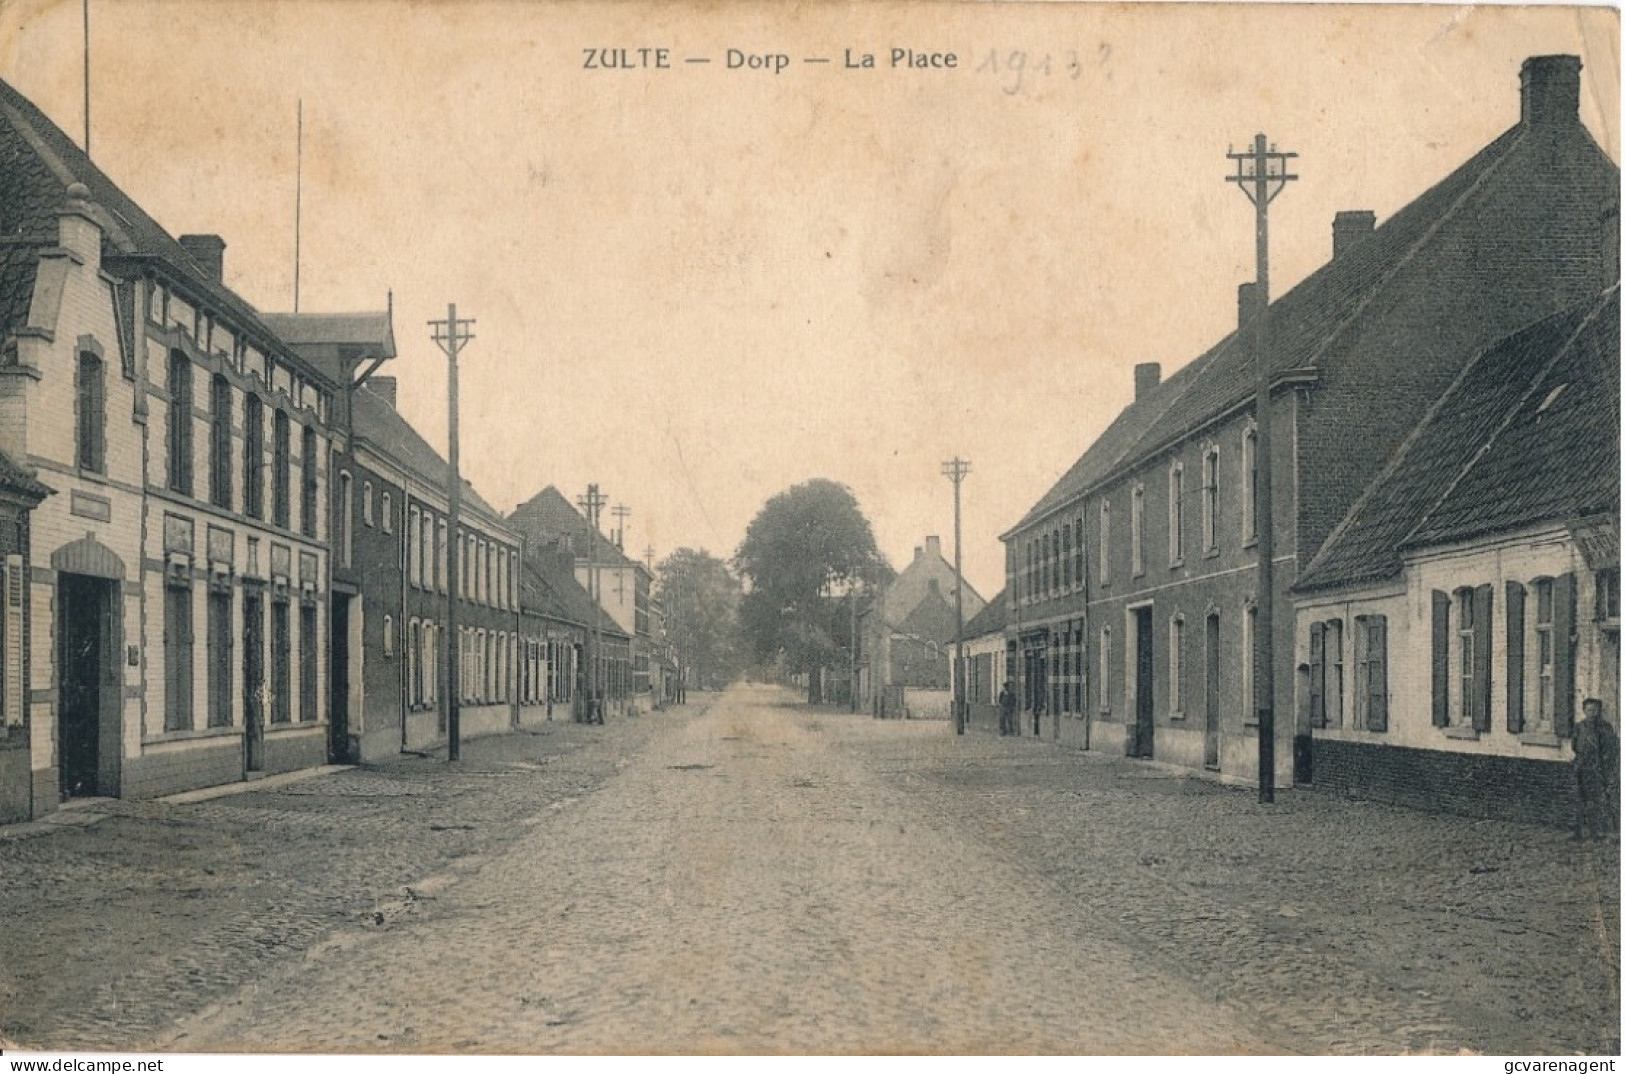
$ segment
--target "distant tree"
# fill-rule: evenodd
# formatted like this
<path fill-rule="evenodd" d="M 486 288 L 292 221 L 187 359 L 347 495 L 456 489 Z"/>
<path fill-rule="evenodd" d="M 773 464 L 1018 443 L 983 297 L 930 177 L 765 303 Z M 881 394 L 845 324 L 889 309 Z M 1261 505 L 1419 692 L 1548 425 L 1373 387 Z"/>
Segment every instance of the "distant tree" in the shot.
<path fill-rule="evenodd" d="M 655 594 L 662 606 L 667 632 L 683 674 L 701 689 L 733 680 L 747 660 L 740 637 L 739 612 L 742 586 L 726 562 L 705 551 L 684 547 L 672 552 L 657 566 Z"/>
<path fill-rule="evenodd" d="M 876 546 L 871 527 L 848 487 L 826 479 L 814 479 L 781 492 L 768 501 L 754 518 L 733 562 L 746 587 L 741 606 L 742 628 L 757 659 L 767 663 L 781 657 L 789 672 L 808 675 L 810 703 L 821 700 L 821 669 L 832 665 L 848 633 L 848 607 L 838 596 L 857 582 L 884 583 L 892 573 Z"/>

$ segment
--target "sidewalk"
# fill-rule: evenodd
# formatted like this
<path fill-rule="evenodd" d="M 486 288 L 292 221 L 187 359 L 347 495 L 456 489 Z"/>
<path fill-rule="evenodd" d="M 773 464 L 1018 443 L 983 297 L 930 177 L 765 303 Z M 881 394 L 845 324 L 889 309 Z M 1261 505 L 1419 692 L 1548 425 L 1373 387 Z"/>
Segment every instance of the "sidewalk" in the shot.
<path fill-rule="evenodd" d="M 357 931 L 382 929 L 605 782 L 660 724 L 688 718 L 708 702 L 708 694 L 683 707 L 591 727 L 558 721 L 532 730 L 465 742 L 459 762 L 415 756 L 288 781 L 236 784 L 203 800 L 93 800 L 0 839 L 0 932 L 7 948 L 0 962 L 0 1037 L 17 1047 L 95 1050 L 138 1049 L 180 1016 L 200 1010 L 282 961 L 306 956 Z"/>

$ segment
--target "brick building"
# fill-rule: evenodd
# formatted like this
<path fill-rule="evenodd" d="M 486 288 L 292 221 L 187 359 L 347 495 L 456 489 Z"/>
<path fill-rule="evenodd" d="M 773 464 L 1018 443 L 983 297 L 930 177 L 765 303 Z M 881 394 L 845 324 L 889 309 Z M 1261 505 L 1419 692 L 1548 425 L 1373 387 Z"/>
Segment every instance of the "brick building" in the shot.
<path fill-rule="evenodd" d="M 326 455 L 334 383 L 288 348 L 223 280 L 224 242 L 210 235 L 172 237 L 98 169 L 58 127 L 8 86 L 0 85 L 0 120 L 8 237 L 0 367 L 0 448 L 59 492 L 36 509 L 31 532 L 34 565 L 29 584 L 32 813 L 43 812 L 57 796 L 160 794 L 321 763 L 326 755 L 325 645 Z"/>
<path fill-rule="evenodd" d="M 648 669 L 651 645 L 649 606 L 652 575 L 647 568 L 626 556 L 617 542 L 607 539 L 551 484 L 509 514 L 505 522 L 524 537 L 527 550 L 532 550 L 544 563 L 570 562 L 576 583 L 587 593 L 596 591 L 603 616 L 597 635 L 601 647 L 598 676 L 610 712 L 634 706 L 653 708 Z M 584 671 L 590 671 L 593 657 L 590 651 L 584 653 Z"/>
<path fill-rule="evenodd" d="M 1273 601 L 1278 772 L 1308 776 L 1309 727 L 1293 720 L 1296 682 L 1291 586 L 1363 489 L 1473 356 L 1494 340 L 1599 292 L 1616 273 L 1619 172 L 1578 120 L 1580 65 L 1575 57 L 1545 56 L 1524 63 L 1519 120 L 1499 138 L 1380 225 L 1370 212 L 1340 213 L 1334 222 L 1332 259 L 1269 307 L 1273 458 L 1255 459 L 1254 361 L 1244 333 L 1232 333 L 1163 382 L 1154 363 L 1137 366 L 1135 400 L 1046 495 L 1004 536 L 1010 601 L 1009 654 L 1023 682 L 1024 705 L 1045 707 L 1048 733 L 1066 741 L 1255 781 L 1258 750 L 1252 686 L 1253 619 L 1258 599 Z M 1257 594 L 1252 478 L 1260 464 L 1273 468 L 1276 592 Z M 1243 287 L 1237 323 L 1261 314 Z"/>
<path fill-rule="evenodd" d="M 1560 823 L 1572 821 L 1572 734 L 1579 698 L 1598 697 L 1617 726 L 1619 642 L 1619 292 L 1617 286 L 1598 298 L 1535 324 L 1491 346 L 1472 361 L 1360 498 L 1301 574 L 1297 588 L 1298 699 L 1313 730 L 1315 785 L 1369 797 L 1471 813 Z"/>

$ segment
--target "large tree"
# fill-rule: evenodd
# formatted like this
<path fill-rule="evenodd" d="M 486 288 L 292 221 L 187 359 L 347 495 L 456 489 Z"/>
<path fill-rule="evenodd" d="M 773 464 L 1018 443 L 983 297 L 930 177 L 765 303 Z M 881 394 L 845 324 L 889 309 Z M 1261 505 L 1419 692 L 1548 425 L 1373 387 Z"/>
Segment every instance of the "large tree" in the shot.
<path fill-rule="evenodd" d="M 739 606 L 743 587 L 725 562 L 703 550 L 684 547 L 672 552 L 657 567 L 655 594 L 662 604 L 667 632 L 686 680 L 701 688 L 718 686 L 732 679 L 746 662 L 739 634 Z"/>
<path fill-rule="evenodd" d="M 887 581 L 892 573 L 876 545 L 871 527 L 848 487 L 826 479 L 813 479 L 771 497 L 752 521 L 735 557 L 735 568 L 747 586 L 741 605 L 741 623 L 758 658 L 767 663 L 781 658 L 789 671 L 809 675 L 809 701 L 819 701 L 819 670 L 832 665 L 846 638 L 849 609 L 837 596 L 861 582 L 873 585 Z"/>

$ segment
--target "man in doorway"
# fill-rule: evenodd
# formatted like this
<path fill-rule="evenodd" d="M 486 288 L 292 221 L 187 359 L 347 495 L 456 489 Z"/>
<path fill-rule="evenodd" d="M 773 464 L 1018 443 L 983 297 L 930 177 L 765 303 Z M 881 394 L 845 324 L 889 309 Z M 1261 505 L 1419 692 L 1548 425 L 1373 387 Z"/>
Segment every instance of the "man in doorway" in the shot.
<path fill-rule="evenodd" d="M 1598 698 L 1586 698 L 1582 704 L 1582 719 L 1574 725 L 1574 766 L 1577 788 L 1576 818 L 1574 840 L 1583 840 L 1589 827 L 1592 835 L 1610 839 L 1618 832 L 1619 758 L 1619 741 L 1615 728 L 1603 717 L 1603 704 Z"/>
<path fill-rule="evenodd" d="M 1033 734 L 1036 738 L 1041 736 L 1041 723 L 1045 710 L 1045 690 L 1035 690 L 1032 709 L 1033 717 Z"/>
<path fill-rule="evenodd" d="M 1018 732 L 1017 710 L 1018 701 L 1013 681 L 1007 679 L 998 697 L 999 725 L 999 735 L 1006 736 Z"/>

